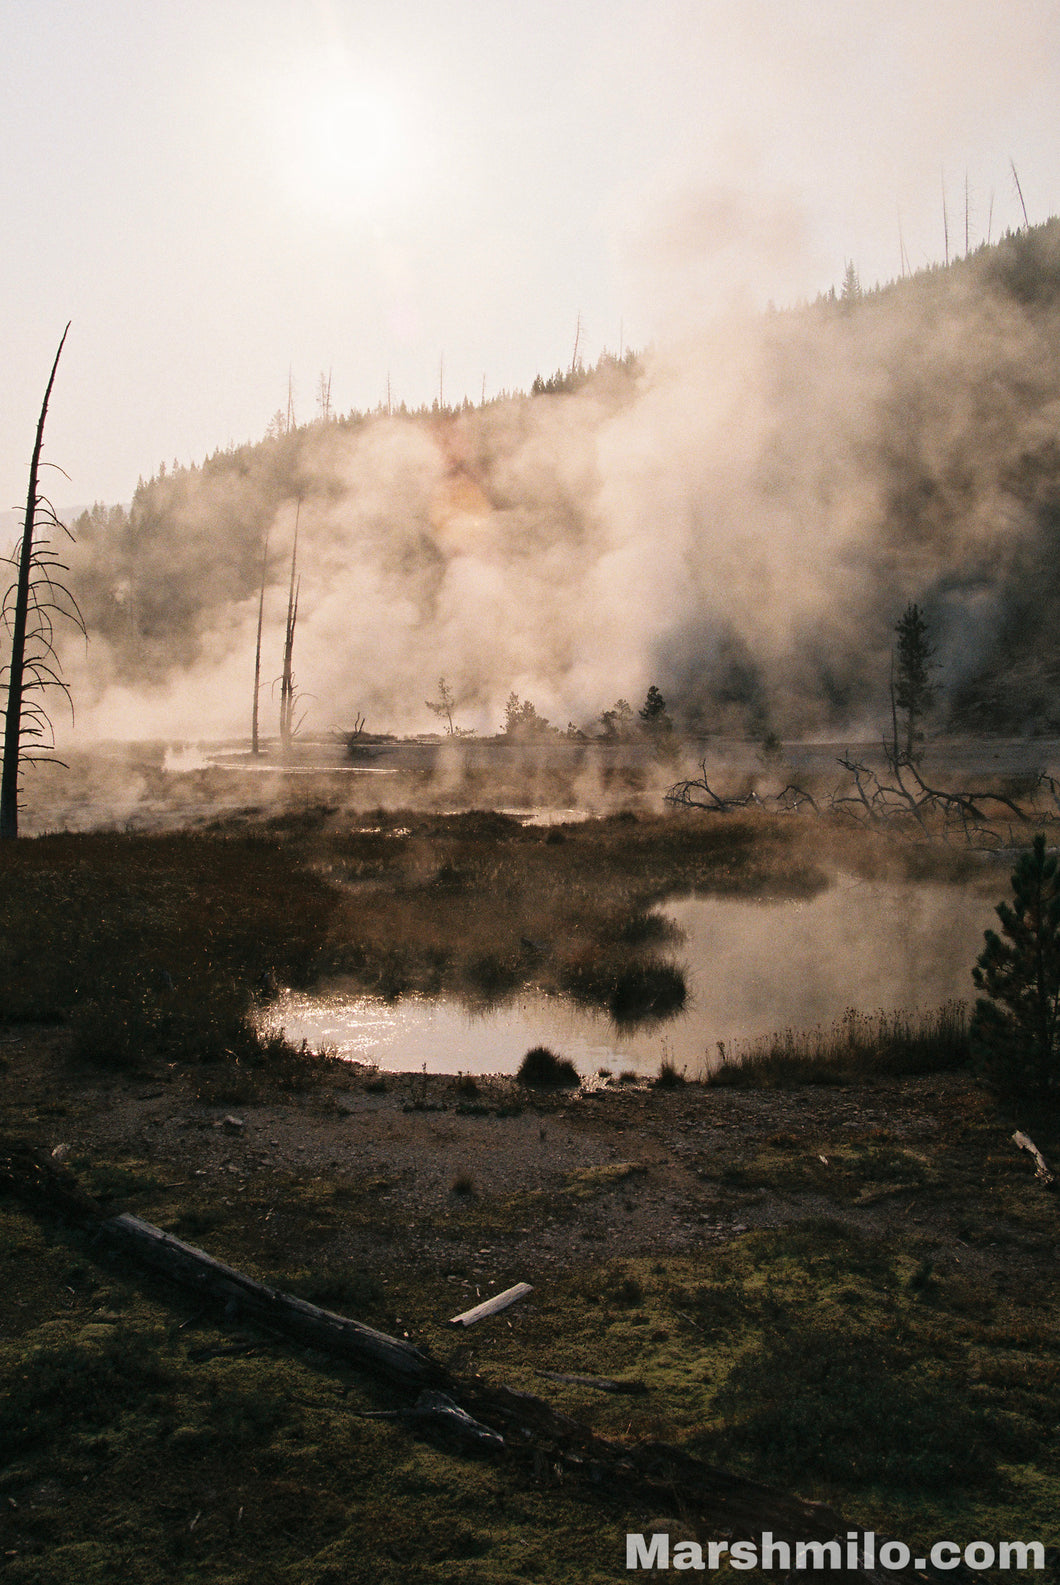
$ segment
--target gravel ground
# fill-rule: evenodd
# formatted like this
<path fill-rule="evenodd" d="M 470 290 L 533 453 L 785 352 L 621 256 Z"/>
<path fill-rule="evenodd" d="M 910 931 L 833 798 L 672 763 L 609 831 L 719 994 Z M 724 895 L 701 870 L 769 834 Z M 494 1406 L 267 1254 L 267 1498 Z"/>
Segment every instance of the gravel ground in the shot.
<path fill-rule="evenodd" d="M 1019 1262 L 1020 1228 L 998 1221 L 995 1239 L 981 1225 L 973 1247 L 960 1235 L 979 1160 L 961 1146 L 972 1134 L 1011 1157 L 1017 1176 L 1025 1169 L 1004 1128 L 985 1125 L 986 1099 L 958 1074 L 847 1087 L 765 1091 L 605 1082 L 582 1092 L 528 1092 L 511 1079 L 480 1079 L 471 1095 L 446 1075 L 379 1075 L 346 1066 L 306 1093 L 239 1101 L 210 1097 L 200 1069 L 171 1073 L 167 1082 L 74 1069 L 61 1031 L 0 1031 L 0 1056 L 9 1127 L 75 1163 L 132 1161 L 169 1187 L 230 1206 L 240 1194 L 258 1200 L 275 1180 L 279 1210 L 294 1181 L 339 1180 L 373 1196 L 379 1215 L 339 1220 L 324 1259 L 379 1259 L 400 1233 L 405 1255 L 436 1269 L 489 1252 L 493 1266 L 533 1273 L 599 1258 L 696 1251 L 758 1228 L 825 1215 L 875 1233 L 934 1235 L 940 1259 L 972 1266 Z M 883 1175 L 862 1165 L 873 1151 L 885 1151 L 889 1166 Z"/>

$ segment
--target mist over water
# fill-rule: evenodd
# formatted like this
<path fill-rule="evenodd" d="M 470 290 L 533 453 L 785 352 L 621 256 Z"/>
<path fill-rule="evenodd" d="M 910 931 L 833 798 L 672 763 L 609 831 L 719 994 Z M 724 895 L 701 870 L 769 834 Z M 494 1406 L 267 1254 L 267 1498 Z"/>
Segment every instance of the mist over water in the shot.
<path fill-rule="evenodd" d="M 262 552 L 269 537 L 261 700 L 264 731 L 275 716 L 295 519 L 300 583 L 294 671 L 308 730 L 324 732 L 365 715 L 370 729 L 404 731 L 436 726 L 425 705 L 443 674 L 455 694 L 457 725 L 495 733 L 512 689 L 557 726 L 591 726 L 619 696 L 638 704 L 655 682 L 682 728 L 796 735 L 842 730 L 875 737 L 884 715 L 894 621 L 910 599 L 922 604 L 936 642 L 946 709 L 964 724 L 1017 728 L 1049 718 L 1052 616 L 1060 605 L 1057 416 L 1060 411 L 1060 223 L 1054 222 L 961 262 L 850 301 L 700 323 L 634 361 L 606 363 L 575 390 L 419 417 L 384 413 L 306 426 L 150 480 L 126 512 L 100 508 L 81 519 L 69 574 L 92 636 L 88 649 L 67 643 L 64 657 L 78 710 L 77 740 L 154 735 L 197 739 L 248 733 Z"/>

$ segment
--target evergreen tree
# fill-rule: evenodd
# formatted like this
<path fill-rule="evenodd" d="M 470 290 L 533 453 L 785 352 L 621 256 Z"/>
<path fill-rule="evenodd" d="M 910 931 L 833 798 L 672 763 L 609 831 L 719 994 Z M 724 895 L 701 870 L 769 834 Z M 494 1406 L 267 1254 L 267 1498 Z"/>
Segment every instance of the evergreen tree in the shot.
<path fill-rule="evenodd" d="M 1060 882 L 1056 857 L 1046 857 L 1045 835 L 1038 834 L 1030 850 L 1021 856 L 1011 877 L 1015 906 L 1002 902 L 996 909 L 1002 931 L 986 930 L 984 948 L 973 971 L 974 984 L 986 995 L 977 1000 L 971 1028 L 972 1055 L 981 1076 L 1005 1097 L 1039 1099 L 1060 1088 Z"/>
<path fill-rule="evenodd" d="M 840 299 L 844 307 L 851 307 L 862 299 L 863 294 L 858 273 L 853 261 L 848 261 L 845 270 Z"/>
<path fill-rule="evenodd" d="M 667 712 L 666 701 L 655 684 L 649 687 L 644 704 L 638 713 L 646 731 L 654 733 L 672 732 L 673 724 Z"/>
<path fill-rule="evenodd" d="M 624 699 L 618 699 L 610 709 L 603 712 L 600 719 L 602 724 L 604 737 L 609 740 L 624 741 L 632 735 L 634 713 L 631 705 Z"/>
<path fill-rule="evenodd" d="M 894 708 L 905 713 L 905 756 L 912 761 L 917 743 L 922 739 L 921 721 L 935 699 L 937 688 L 931 679 L 932 661 L 935 651 L 929 640 L 927 625 L 916 603 L 909 605 L 895 627 L 897 642 L 894 654 L 892 687 Z M 897 723 L 894 746 L 897 753 Z"/>

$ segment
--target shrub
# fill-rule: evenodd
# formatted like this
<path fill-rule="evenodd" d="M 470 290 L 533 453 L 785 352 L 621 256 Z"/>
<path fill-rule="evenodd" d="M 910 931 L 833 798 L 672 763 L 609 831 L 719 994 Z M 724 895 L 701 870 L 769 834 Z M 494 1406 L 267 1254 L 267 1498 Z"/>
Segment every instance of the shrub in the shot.
<path fill-rule="evenodd" d="M 517 1075 L 517 1081 L 529 1087 L 544 1088 L 573 1087 L 580 1085 L 580 1078 L 574 1065 L 569 1059 L 561 1058 L 546 1047 L 535 1047 L 528 1051 L 521 1062 Z"/>
<path fill-rule="evenodd" d="M 248 1060 L 261 1056 L 258 1037 L 249 1018 L 249 996 L 236 985 L 218 975 L 181 990 L 139 965 L 116 967 L 109 975 L 101 976 L 75 1004 L 71 1016 L 75 1052 L 82 1059 L 115 1069 L 134 1069 L 160 1059 L 178 1059 L 211 1062 L 234 1058 Z"/>

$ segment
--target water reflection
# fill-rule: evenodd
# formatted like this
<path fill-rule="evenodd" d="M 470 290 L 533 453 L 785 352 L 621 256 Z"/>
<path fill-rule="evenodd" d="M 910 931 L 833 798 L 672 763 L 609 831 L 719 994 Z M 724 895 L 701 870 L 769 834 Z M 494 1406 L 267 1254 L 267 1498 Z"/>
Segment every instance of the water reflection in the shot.
<path fill-rule="evenodd" d="M 971 994 L 970 972 L 993 914 L 991 901 L 973 889 L 954 885 L 860 882 L 845 877 L 816 897 L 794 901 L 753 901 L 708 897 L 674 898 L 664 909 L 685 937 L 674 953 L 686 970 L 689 987 L 687 1010 L 675 1018 L 634 1029 L 616 1027 L 604 1014 L 587 1011 L 562 998 L 530 992 L 478 1013 L 452 1000 L 412 996 L 390 1003 L 333 986 L 316 994 L 285 993 L 268 1011 L 269 1027 L 284 1027 L 290 1040 L 335 1048 L 341 1055 L 392 1070 L 442 1072 L 514 1072 L 529 1046 L 546 1043 L 573 1060 L 584 1078 L 602 1067 L 652 1074 L 664 1056 L 693 1075 L 713 1063 L 719 1040 L 729 1045 L 782 1029 L 829 1024 L 852 1005 L 870 1013 L 881 1008 L 927 1009 Z"/>

